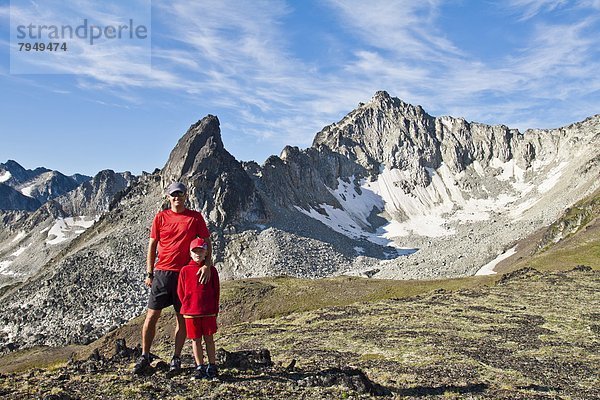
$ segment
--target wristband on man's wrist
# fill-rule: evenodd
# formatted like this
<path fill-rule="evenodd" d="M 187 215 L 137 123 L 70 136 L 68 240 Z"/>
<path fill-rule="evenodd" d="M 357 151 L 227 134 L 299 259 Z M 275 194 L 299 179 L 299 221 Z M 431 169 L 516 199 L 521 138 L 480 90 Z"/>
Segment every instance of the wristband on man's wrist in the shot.
<path fill-rule="evenodd" d="M 154 277 L 154 273 L 152 272 L 147 272 L 147 278 L 153 279 Z"/>

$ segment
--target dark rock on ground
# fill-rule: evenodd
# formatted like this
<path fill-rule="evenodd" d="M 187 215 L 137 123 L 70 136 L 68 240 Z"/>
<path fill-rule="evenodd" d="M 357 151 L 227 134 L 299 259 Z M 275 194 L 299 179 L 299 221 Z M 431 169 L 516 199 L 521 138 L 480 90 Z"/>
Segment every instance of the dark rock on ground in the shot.
<path fill-rule="evenodd" d="M 229 352 L 222 348 L 217 350 L 217 356 L 218 364 L 226 368 L 256 369 L 268 367 L 272 366 L 271 355 L 268 349 Z"/>

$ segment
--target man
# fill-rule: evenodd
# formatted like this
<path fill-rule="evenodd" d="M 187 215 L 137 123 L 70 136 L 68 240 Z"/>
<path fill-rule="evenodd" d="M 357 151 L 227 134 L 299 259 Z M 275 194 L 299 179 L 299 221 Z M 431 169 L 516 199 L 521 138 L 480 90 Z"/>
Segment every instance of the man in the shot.
<path fill-rule="evenodd" d="M 145 281 L 145 285 L 151 288 L 148 304 L 148 309 L 142 331 L 142 354 L 136 363 L 133 372 L 137 374 L 142 373 L 150 364 L 150 350 L 155 334 L 156 326 L 162 310 L 172 304 L 176 312 L 177 322 L 175 329 L 175 345 L 174 354 L 170 364 L 170 372 L 177 372 L 181 366 L 180 354 L 186 339 L 185 321 L 180 312 L 181 303 L 177 294 L 177 288 L 179 272 L 183 266 L 187 265 L 190 258 L 189 251 L 190 244 L 194 238 L 199 237 L 203 238 L 208 246 L 205 265 L 198 271 L 200 283 L 209 282 L 212 263 L 211 258 L 212 248 L 206 223 L 200 213 L 186 208 L 185 203 L 187 199 L 187 188 L 181 182 L 174 182 L 167 188 L 166 193 L 170 204 L 170 208 L 160 212 L 154 217 L 150 237 L 147 256 L 147 275 Z"/>

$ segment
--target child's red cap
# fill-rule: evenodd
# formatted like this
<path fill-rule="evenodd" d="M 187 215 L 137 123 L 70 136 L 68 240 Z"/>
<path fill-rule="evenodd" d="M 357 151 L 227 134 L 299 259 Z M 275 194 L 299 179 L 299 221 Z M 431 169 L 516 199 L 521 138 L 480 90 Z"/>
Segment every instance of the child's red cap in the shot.
<path fill-rule="evenodd" d="M 200 238 L 194 238 L 190 244 L 190 250 L 192 250 L 196 248 L 201 248 L 206 249 L 209 247 L 208 246 L 204 239 Z"/>

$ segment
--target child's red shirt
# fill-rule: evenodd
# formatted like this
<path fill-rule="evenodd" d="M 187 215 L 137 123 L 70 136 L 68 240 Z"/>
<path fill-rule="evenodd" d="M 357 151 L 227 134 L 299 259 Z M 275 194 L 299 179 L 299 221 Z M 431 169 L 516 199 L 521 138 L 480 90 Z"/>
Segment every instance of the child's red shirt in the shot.
<path fill-rule="evenodd" d="M 192 315 L 196 316 L 211 315 L 217 315 L 219 310 L 220 284 L 217 269 L 213 266 L 210 267 L 212 272 L 211 277 L 208 283 L 204 284 L 199 283 L 199 276 L 197 274 L 201 266 L 191 259 L 188 264 L 181 269 L 178 282 L 177 292 L 182 305 L 180 313 L 184 315 Z"/>

